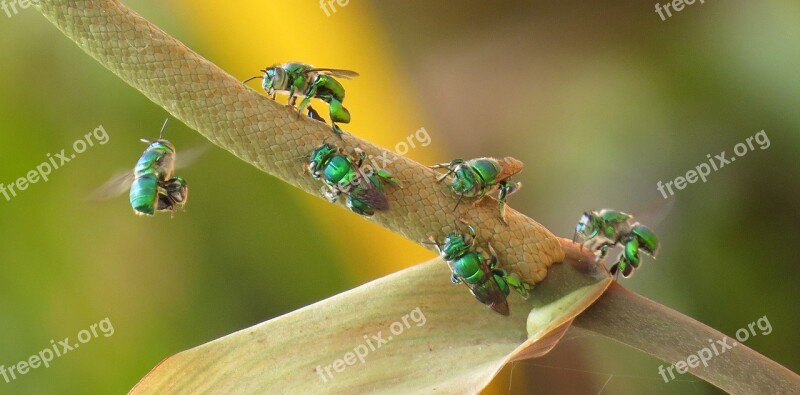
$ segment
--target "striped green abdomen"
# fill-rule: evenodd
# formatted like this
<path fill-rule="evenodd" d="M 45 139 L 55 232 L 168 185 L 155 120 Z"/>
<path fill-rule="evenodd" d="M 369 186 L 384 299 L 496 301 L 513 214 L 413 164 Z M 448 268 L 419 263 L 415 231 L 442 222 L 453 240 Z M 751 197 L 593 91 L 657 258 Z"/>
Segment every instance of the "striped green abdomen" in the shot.
<path fill-rule="evenodd" d="M 158 192 L 158 180 L 155 174 L 151 173 L 140 176 L 137 176 L 132 183 L 130 191 L 130 203 L 133 209 L 138 213 L 149 215 L 153 215 L 155 210 L 155 204 Z"/>

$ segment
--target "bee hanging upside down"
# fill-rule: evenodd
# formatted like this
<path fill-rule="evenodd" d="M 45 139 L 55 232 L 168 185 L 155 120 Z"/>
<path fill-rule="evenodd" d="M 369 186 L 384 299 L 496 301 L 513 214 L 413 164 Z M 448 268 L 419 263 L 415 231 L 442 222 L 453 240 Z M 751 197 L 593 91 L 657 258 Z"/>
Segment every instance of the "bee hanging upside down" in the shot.
<path fill-rule="evenodd" d="M 323 68 L 316 68 L 307 64 L 293 62 L 274 66 L 261 70 L 264 76 L 256 76 L 244 81 L 245 83 L 253 79 L 262 78 L 262 85 L 264 89 L 274 100 L 278 91 L 289 92 L 288 105 L 293 108 L 298 95 L 305 96 L 296 110 L 301 114 L 310 103 L 311 98 L 317 98 L 328 103 L 332 129 L 337 135 L 343 132 L 336 123 L 349 123 L 351 119 L 350 113 L 342 104 L 345 97 L 345 91 L 342 85 L 333 77 L 348 79 L 359 76 L 357 72 L 347 70 Z"/>
<path fill-rule="evenodd" d="M 532 286 L 522 281 L 517 275 L 508 273 L 504 270 L 496 267 L 498 263 L 498 259 L 492 245 L 487 243 L 490 255 L 487 259 L 476 247 L 476 230 L 471 224 L 465 224 L 469 232 L 468 236 L 455 229 L 446 235 L 443 243 L 439 243 L 434 236 L 429 236 L 429 244 L 433 244 L 441 256 L 448 264 L 452 272 L 451 281 L 455 283 L 464 283 L 476 299 L 502 315 L 509 315 L 509 309 L 506 297 L 512 288 L 523 297 L 527 299 Z"/>
<path fill-rule="evenodd" d="M 603 259 L 610 248 L 619 244 L 624 248 L 618 260 L 610 269 L 611 274 L 617 276 L 620 271 L 625 279 L 631 276 L 634 270 L 640 266 L 640 251 L 655 258 L 659 248 L 659 242 L 655 233 L 649 228 L 634 221 L 633 216 L 624 212 L 608 209 L 603 209 L 598 211 L 585 212 L 576 226 L 573 241 L 578 242 L 592 250 L 599 251 L 598 261 Z"/>
<path fill-rule="evenodd" d="M 433 169 L 446 168 L 447 170 L 437 181 L 442 181 L 449 175 L 453 174 L 451 186 L 453 190 L 459 197 L 459 203 L 463 197 L 471 198 L 476 197 L 473 205 L 479 204 L 488 193 L 498 190 L 499 210 L 501 220 L 506 223 L 505 210 L 507 197 L 521 188 L 521 183 L 511 183 L 510 177 L 522 171 L 523 163 L 515 158 L 507 157 L 503 159 L 481 158 L 468 160 L 456 159 L 448 163 L 442 163 L 429 167 Z"/>

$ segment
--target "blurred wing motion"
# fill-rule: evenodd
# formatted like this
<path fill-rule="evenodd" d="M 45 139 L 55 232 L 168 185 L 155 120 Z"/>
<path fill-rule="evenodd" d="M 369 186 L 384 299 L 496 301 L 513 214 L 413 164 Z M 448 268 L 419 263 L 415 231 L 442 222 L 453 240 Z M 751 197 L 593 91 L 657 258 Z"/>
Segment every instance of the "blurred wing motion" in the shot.
<path fill-rule="evenodd" d="M 359 76 L 359 73 L 349 70 L 336 69 L 324 68 L 314 68 L 307 70 L 310 72 L 315 72 L 323 74 L 329 75 L 340 78 L 349 79 Z"/>
<path fill-rule="evenodd" d="M 176 152 L 176 158 L 174 166 L 176 170 L 188 167 L 203 155 L 210 149 L 211 145 L 206 143 L 205 145 L 197 146 L 178 152 Z"/>
<path fill-rule="evenodd" d="M 107 200 L 118 196 L 128 191 L 135 177 L 133 170 L 128 170 L 119 172 L 101 186 L 88 195 L 86 200 L 93 201 L 98 201 Z M 176 159 L 174 167 L 176 169 L 186 168 L 193 163 L 209 150 L 212 145 L 202 145 L 181 151 L 180 155 L 176 155 Z"/>
<path fill-rule="evenodd" d="M 677 198 L 675 197 L 671 197 L 668 199 L 659 199 L 650 203 L 647 205 L 639 208 L 633 212 L 634 220 L 649 227 L 655 227 L 663 221 L 672 209 Z"/>
<path fill-rule="evenodd" d="M 131 184 L 134 179 L 134 174 L 132 170 L 119 172 L 115 175 L 111 179 L 87 196 L 86 200 L 93 201 L 98 201 L 110 199 L 120 195 L 129 190 Z"/>

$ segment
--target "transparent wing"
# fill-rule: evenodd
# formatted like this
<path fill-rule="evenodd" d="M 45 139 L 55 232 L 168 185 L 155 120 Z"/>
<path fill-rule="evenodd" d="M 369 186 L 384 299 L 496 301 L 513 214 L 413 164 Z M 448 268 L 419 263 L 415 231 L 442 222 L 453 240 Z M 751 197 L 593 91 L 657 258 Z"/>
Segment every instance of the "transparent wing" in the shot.
<path fill-rule="evenodd" d="M 87 196 L 86 200 L 94 201 L 98 201 L 110 199 L 120 195 L 129 189 L 134 178 L 134 174 L 132 170 L 119 172 L 108 181 Z"/>
<path fill-rule="evenodd" d="M 351 78 L 358 77 L 359 73 L 349 70 L 338 69 L 324 68 L 314 68 L 307 70 L 310 72 L 316 72 L 329 75 L 340 78 L 350 79 Z"/>
<path fill-rule="evenodd" d="M 376 210 L 383 211 L 390 209 L 389 202 L 384 193 L 380 191 L 364 173 L 359 168 L 359 172 L 361 177 L 361 182 L 350 192 L 352 196 L 365 203 Z"/>
<path fill-rule="evenodd" d="M 188 149 L 180 151 L 180 153 L 176 153 L 175 159 L 174 169 L 180 169 L 185 168 L 195 162 L 211 148 L 211 144 L 206 144 L 204 145 L 196 146 Z"/>
<path fill-rule="evenodd" d="M 668 199 L 659 199 L 639 208 L 633 212 L 634 220 L 644 225 L 652 228 L 655 227 L 665 219 L 674 206 L 677 197 L 671 197 Z"/>

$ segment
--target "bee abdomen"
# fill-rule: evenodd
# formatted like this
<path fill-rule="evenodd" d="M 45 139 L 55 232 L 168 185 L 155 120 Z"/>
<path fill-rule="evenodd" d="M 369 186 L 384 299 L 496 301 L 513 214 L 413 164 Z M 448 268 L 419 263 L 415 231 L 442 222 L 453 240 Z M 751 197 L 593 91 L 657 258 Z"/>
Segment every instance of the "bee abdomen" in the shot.
<path fill-rule="evenodd" d="M 149 215 L 153 215 L 155 210 L 155 204 L 158 191 L 158 180 L 155 174 L 145 174 L 134 179 L 130 191 L 130 203 L 132 207 L 138 214 Z"/>

